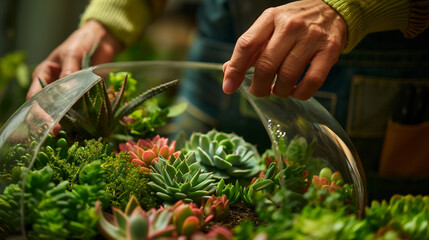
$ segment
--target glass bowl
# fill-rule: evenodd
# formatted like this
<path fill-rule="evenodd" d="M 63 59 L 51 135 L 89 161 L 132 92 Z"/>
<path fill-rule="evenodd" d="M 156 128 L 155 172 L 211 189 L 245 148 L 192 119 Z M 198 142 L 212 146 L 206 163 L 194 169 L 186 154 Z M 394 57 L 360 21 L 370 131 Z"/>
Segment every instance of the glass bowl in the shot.
<path fill-rule="evenodd" d="M 148 62 L 122 62 L 100 65 L 85 69 L 58 80 L 44 88 L 21 106 L 10 118 L 0 131 L 0 187 L 1 193 L 17 177 L 13 174 L 17 168 L 32 169 L 38 151 L 61 120 L 74 104 L 78 103 L 87 91 L 104 79 L 108 85 L 109 73 L 114 72 L 130 72 L 133 78 L 138 79 L 136 87 L 140 92 L 175 79 L 179 79 L 178 89 L 168 93 L 177 102 L 183 101 L 188 103 L 185 113 L 171 121 L 168 126 L 160 130 L 163 135 L 177 136 L 178 132 L 184 132 L 186 136 L 196 131 L 205 132 L 216 127 L 219 131 L 232 132 L 242 135 L 252 143 L 260 147 L 272 145 L 275 156 L 280 159 L 292 158 L 282 145 L 297 140 L 306 142 L 307 164 L 315 174 L 323 167 L 328 167 L 333 171 L 339 171 L 346 183 L 353 184 L 356 208 L 362 215 L 366 202 L 366 190 L 364 173 L 358 156 L 349 137 L 332 116 L 314 99 L 303 101 L 290 98 L 283 99 L 274 97 L 257 98 L 248 92 L 252 77 L 252 70 L 249 71 L 238 93 L 226 96 L 221 90 L 223 75 L 221 64 L 165 61 L 155 62 Z M 234 116 L 233 104 L 242 106 L 250 104 L 253 108 L 249 114 L 257 117 L 257 123 L 246 124 Z M 218 106 L 215 112 L 200 112 L 197 108 L 210 107 L 210 103 Z M 21 196 L 21 228 L 25 225 L 23 201 L 25 193 Z M 21 147 L 31 142 L 31 146 L 25 149 Z M 258 132 L 258 128 L 263 129 L 263 137 Z M 240 95 L 244 101 L 231 99 L 240 99 Z M 26 186 L 22 185 L 23 193 Z M 199 116 L 200 121 L 194 121 Z M 25 230 L 21 229 L 24 235 Z"/>

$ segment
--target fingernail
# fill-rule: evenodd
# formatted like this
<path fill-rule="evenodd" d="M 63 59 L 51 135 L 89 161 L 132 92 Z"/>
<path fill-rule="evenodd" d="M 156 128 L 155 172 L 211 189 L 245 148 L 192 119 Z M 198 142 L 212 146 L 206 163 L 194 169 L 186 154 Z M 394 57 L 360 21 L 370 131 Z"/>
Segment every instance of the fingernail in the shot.
<path fill-rule="evenodd" d="M 228 78 L 224 80 L 223 83 L 223 87 L 222 87 L 224 92 L 228 94 L 233 92 L 233 82 L 229 79 Z"/>

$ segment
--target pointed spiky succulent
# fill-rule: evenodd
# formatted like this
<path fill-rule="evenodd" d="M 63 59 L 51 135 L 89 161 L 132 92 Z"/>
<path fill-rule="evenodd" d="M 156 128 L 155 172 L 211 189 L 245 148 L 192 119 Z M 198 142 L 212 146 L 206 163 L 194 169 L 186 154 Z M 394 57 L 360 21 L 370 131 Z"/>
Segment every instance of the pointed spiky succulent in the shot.
<path fill-rule="evenodd" d="M 266 172 L 264 178 L 258 178 L 252 185 L 253 189 L 257 191 L 263 190 L 267 192 L 272 193 L 280 187 L 283 187 L 292 191 L 301 193 L 305 191 L 309 184 L 307 180 L 307 174 L 303 166 L 299 166 L 298 164 L 293 164 L 287 165 L 282 169 L 277 168 L 277 164 L 272 161 Z"/>
<path fill-rule="evenodd" d="M 146 212 L 141 208 L 137 199 L 133 196 L 132 196 L 124 212 L 117 208 L 112 208 L 113 215 L 112 220 L 114 221 L 110 221 L 105 217 L 105 213 L 102 212 L 100 202 L 97 202 L 96 207 L 96 211 L 99 218 L 99 228 L 103 236 L 109 239 L 140 239 L 144 240 L 149 239 L 155 239 L 163 237 L 172 237 L 175 229 L 175 227 L 172 223 L 172 214 L 171 209 L 161 207 L 158 209 L 153 208 Z"/>
<path fill-rule="evenodd" d="M 119 144 L 119 150 L 125 152 L 129 152 L 131 159 L 131 163 L 138 165 L 141 171 L 150 172 L 149 166 L 153 165 L 154 161 L 158 161 L 159 156 L 165 158 L 163 159 L 169 160 L 170 156 L 175 155 L 177 158 L 180 154 L 180 151 L 175 152 L 175 146 L 176 142 L 174 141 L 169 145 L 168 143 L 169 139 L 161 137 L 158 135 L 153 138 L 144 139 L 140 139 L 136 142 L 132 141 L 128 141 L 124 144 Z"/>
<path fill-rule="evenodd" d="M 238 180 L 236 180 L 235 185 L 231 183 L 225 184 L 225 181 L 222 179 L 218 182 L 216 192 L 216 196 L 221 196 L 225 195 L 229 201 L 229 204 L 233 204 L 240 200 L 241 198 L 241 194 L 242 188 L 239 183 Z"/>
<path fill-rule="evenodd" d="M 192 134 L 189 141 L 186 143 L 185 150 L 187 154 L 194 153 L 196 156 L 197 161 L 201 163 L 201 167 L 205 170 L 213 173 L 218 178 L 222 178 L 226 180 L 241 179 L 250 179 L 260 172 L 259 155 L 255 147 L 234 133 L 227 134 L 216 130 L 210 130 L 207 134 L 197 133 Z"/>
<path fill-rule="evenodd" d="M 191 154 L 185 157 L 186 155 L 182 154 L 177 157 L 175 155 L 171 156 L 169 161 L 161 157 L 150 167 L 150 177 L 152 181 L 148 183 L 148 184 L 165 203 L 172 204 L 177 201 L 182 200 L 187 203 L 192 201 L 199 203 L 201 198 L 209 198 L 212 193 L 216 190 L 216 180 L 211 172 L 203 172 L 200 166 L 200 163 L 196 161 L 195 154 Z"/>
<path fill-rule="evenodd" d="M 83 106 L 78 108 L 75 107 L 69 110 L 65 116 L 60 122 L 63 127 L 70 128 L 69 131 L 74 131 L 84 136 L 95 137 L 104 137 L 109 138 L 112 134 L 115 128 L 124 117 L 131 113 L 144 102 L 149 99 L 171 87 L 177 84 L 178 80 L 171 81 L 152 88 L 142 93 L 138 96 L 131 100 L 122 104 L 122 98 L 123 98 L 127 83 L 127 76 L 125 76 L 122 86 L 119 92 L 109 94 L 104 79 L 103 79 L 85 94 L 82 99 Z"/>

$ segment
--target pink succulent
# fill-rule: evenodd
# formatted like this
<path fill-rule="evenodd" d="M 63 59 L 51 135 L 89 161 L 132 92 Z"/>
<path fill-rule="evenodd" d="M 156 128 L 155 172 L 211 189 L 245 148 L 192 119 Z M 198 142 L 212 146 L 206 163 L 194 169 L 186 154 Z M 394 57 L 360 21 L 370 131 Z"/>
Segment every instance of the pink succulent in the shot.
<path fill-rule="evenodd" d="M 339 189 L 342 189 L 342 187 L 338 185 L 337 185 L 335 181 L 331 181 L 324 177 L 320 177 L 316 175 L 313 176 L 312 184 L 316 186 L 319 189 L 325 189 L 331 192 L 333 192 Z"/>
<path fill-rule="evenodd" d="M 137 143 L 133 141 L 129 141 L 124 144 L 119 144 L 119 150 L 128 152 L 131 156 L 131 160 L 130 162 L 139 166 L 141 171 L 150 172 L 149 166 L 153 164 L 153 161 L 158 161 L 158 157 L 162 157 L 168 160 L 172 154 L 177 158 L 181 152 L 179 151 L 175 152 L 175 146 L 176 142 L 174 141 L 168 146 L 168 138 L 163 138 L 158 135 L 151 139 L 138 139 Z"/>

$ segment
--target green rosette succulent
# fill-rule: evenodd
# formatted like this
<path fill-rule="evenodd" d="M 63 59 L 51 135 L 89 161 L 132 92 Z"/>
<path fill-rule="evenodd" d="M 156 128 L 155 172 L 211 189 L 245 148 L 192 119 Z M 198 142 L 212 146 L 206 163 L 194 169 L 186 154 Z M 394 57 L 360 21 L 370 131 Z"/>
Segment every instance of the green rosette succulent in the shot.
<path fill-rule="evenodd" d="M 216 179 L 214 178 L 212 173 L 202 171 L 200 164 L 196 159 L 195 154 L 186 155 L 182 154 L 177 157 L 172 155 L 169 160 L 169 161 L 161 157 L 150 166 L 150 177 L 152 181 L 147 184 L 155 191 L 157 196 L 162 199 L 166 203 L 173 204 L 178 201 L 181 200 L 186 203 L 193 202 L 200 203 L 201 197 L 208 198 L 213 194 L 216 189 Z"/>
<path fill-rule="evenodd" d="M 197 161 L 201 163 L 201 166 L 205 171 L 212 172 L 216 178 L 228 180 L 230 182 L 235 180 L 250 179 L 258 174 L 262 170 L 260 166 L 259 155 L 255 147 L 251 144 L 247 142 L 241 137 L 233 133 L 228 134 L 214 130 L 210 130 L 207 134 L 197 133 L 192 134 L 184 149 L 187 154 L 195 154 Z"/>

